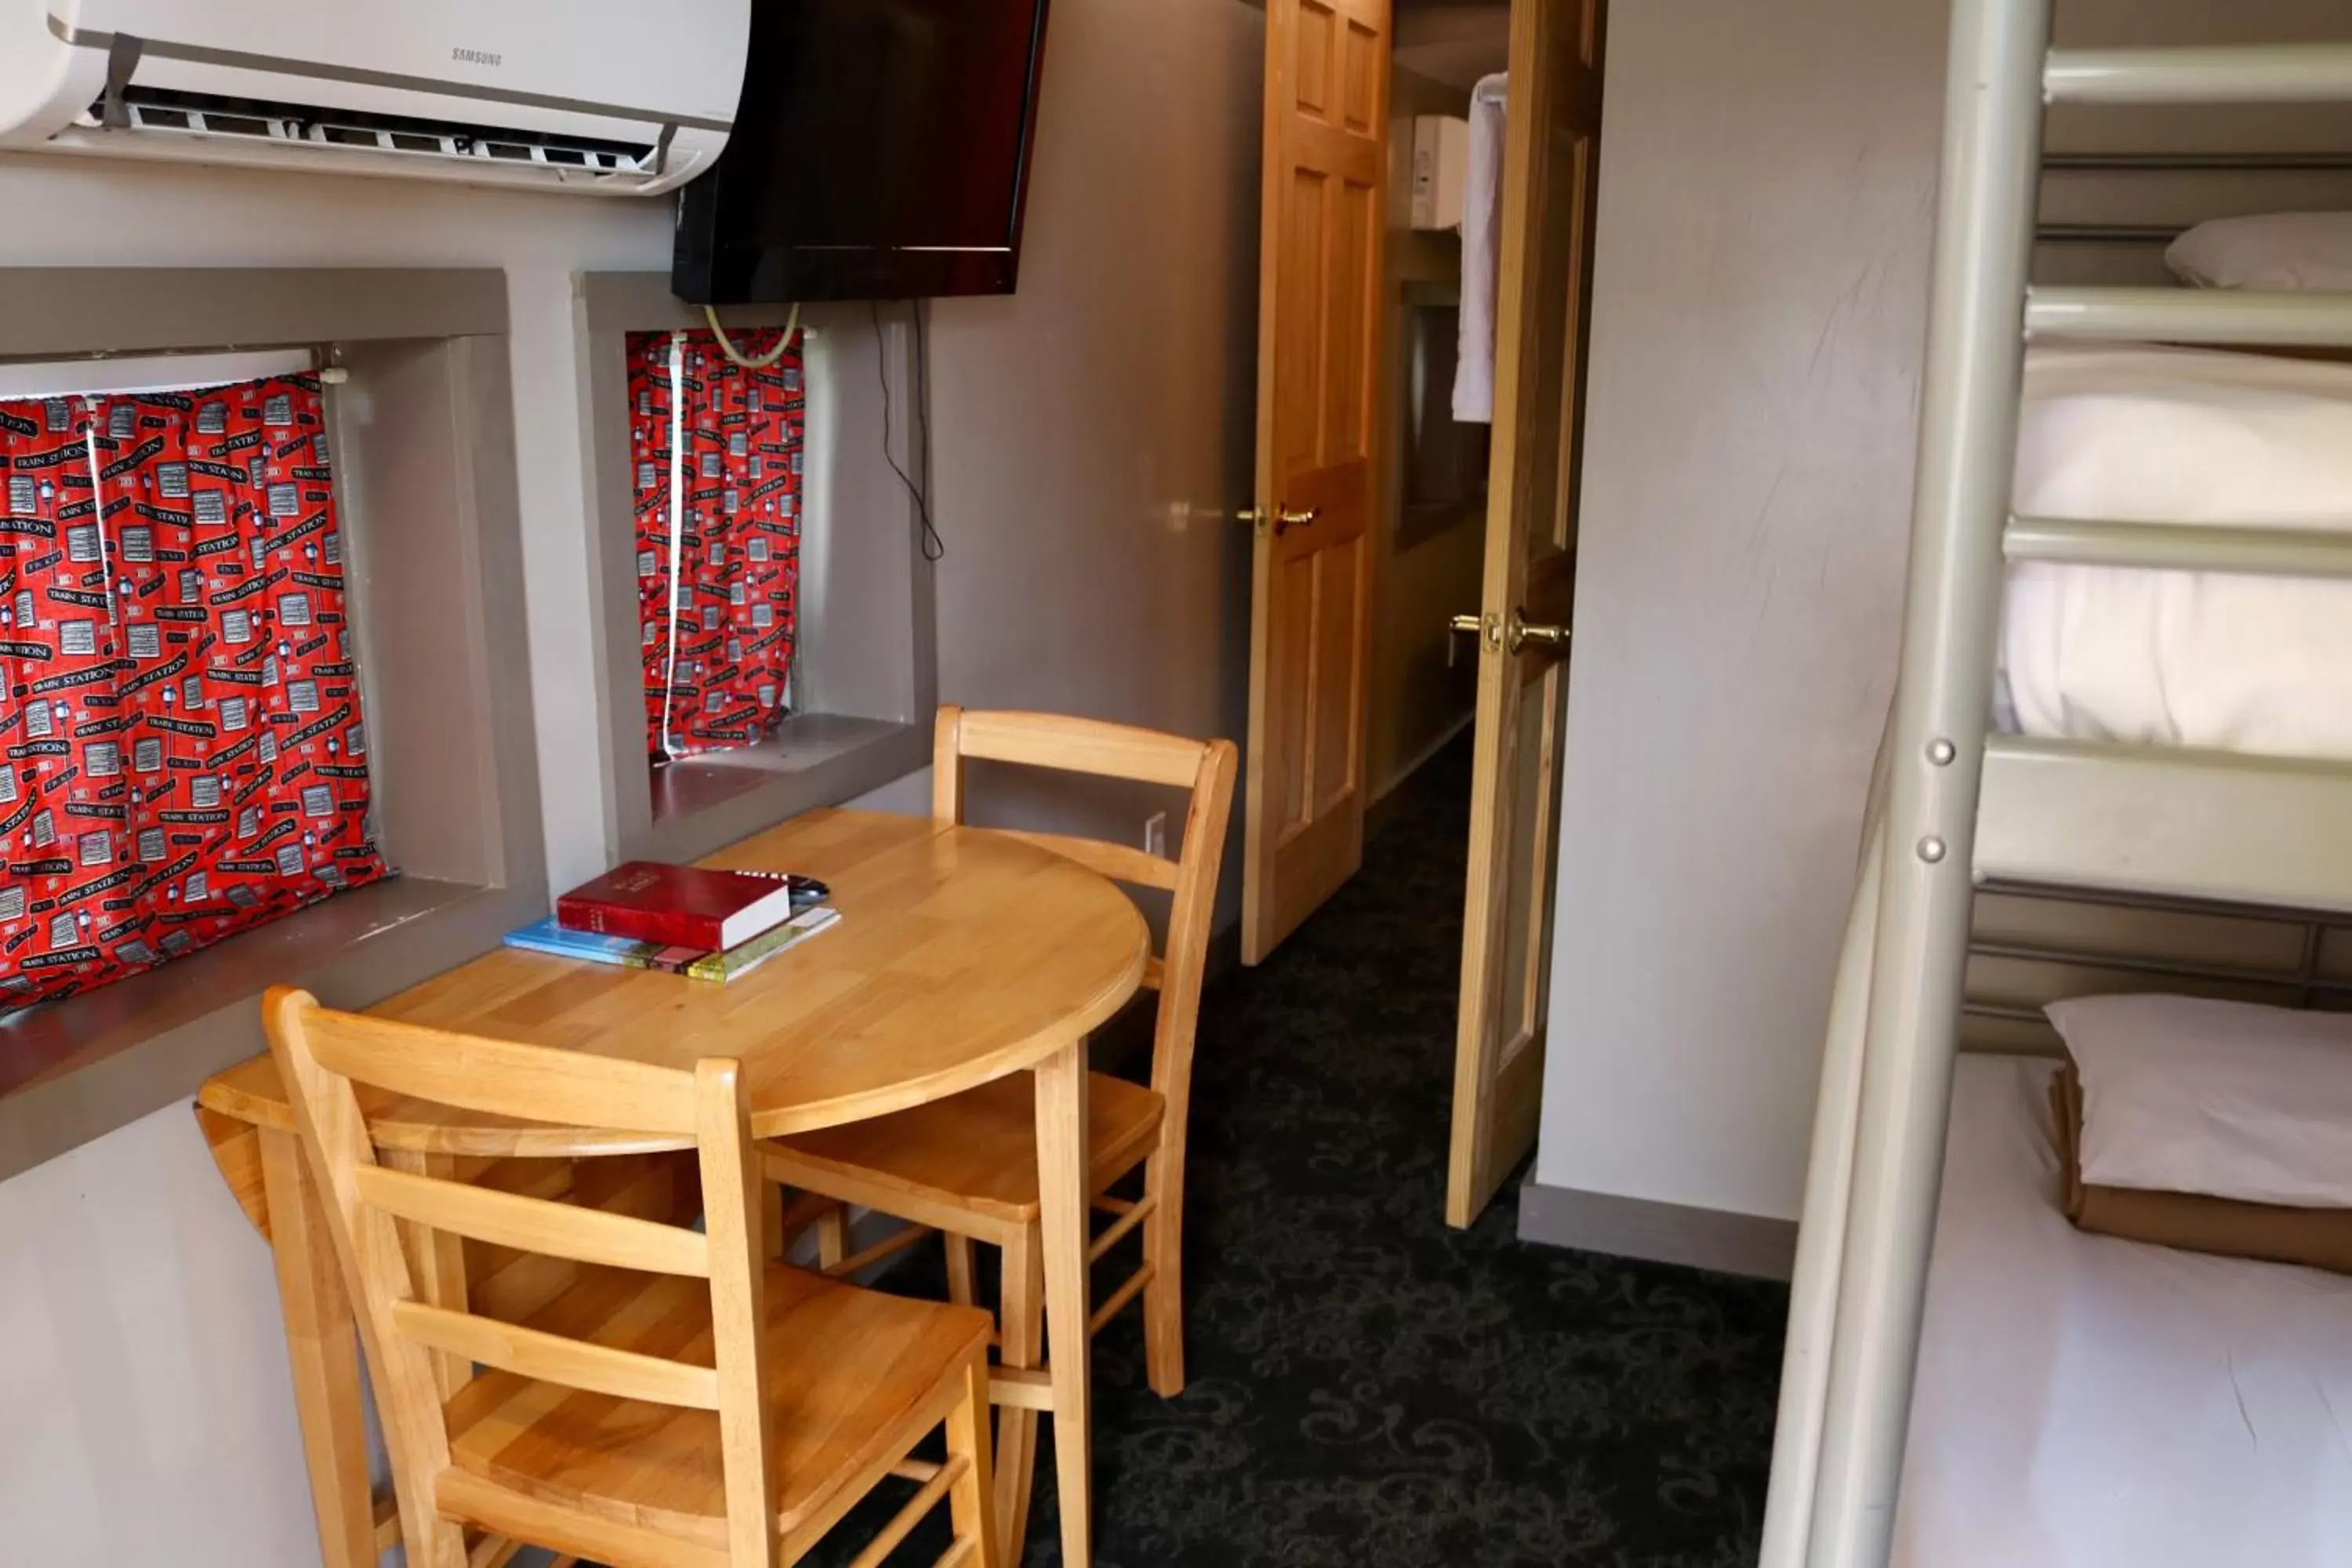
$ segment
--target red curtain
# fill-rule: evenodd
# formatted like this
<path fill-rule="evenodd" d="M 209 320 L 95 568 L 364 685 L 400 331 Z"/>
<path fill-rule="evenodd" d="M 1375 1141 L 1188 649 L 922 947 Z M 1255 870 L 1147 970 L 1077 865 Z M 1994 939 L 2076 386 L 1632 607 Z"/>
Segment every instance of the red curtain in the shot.
<path fill-rule="evenodd" d="M 773 366 L 748 371 L 729 360 L 708 331 L 677 334 L 676 366 L 671 332 L 630 333 L 627 345 L 636 552 L 648 753 L 655 761 L 754 744 L 772 733 L 786 713 L 785 694 L 796 637 L 804 407 L 802 347 L 798 335 Z M 755 360 L 775 348 L 779 334 L 772 331 L 729 334 L 741 353 Z M 683 480 L 676 519 L 676 601 L 680 609 L 672 649 L 673 445 Z"/>
<path fill-rule="evenodd" d="M 183 393 L 0 402 L 0 447 L 8 487 L 0 522 L 0 1012 L 70 994 L 162 963 L 387 873 L 372 836 L 364 731 L 345 608 L 341 545 L 318 382 L 300 375 Z"/>

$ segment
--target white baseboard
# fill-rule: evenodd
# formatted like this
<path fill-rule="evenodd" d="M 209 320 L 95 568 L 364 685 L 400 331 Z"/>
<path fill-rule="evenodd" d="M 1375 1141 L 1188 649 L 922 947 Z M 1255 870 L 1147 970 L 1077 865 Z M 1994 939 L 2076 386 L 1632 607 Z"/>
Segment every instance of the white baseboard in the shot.
<path fill-rule="evenodd" d="M 1519 1234 L 1521 1239 L 1571 1248 L 1784 1281 L 1792 1276 L 1797 1222 L 1591 1191 L 1546 1186 L 1530 1180 L 1520 1189 Z"/>

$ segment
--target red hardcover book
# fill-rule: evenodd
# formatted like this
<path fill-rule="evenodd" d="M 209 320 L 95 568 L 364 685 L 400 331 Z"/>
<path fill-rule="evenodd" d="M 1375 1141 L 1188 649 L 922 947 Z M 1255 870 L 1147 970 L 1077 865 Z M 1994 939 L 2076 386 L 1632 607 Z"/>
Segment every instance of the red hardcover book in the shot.
<path fill-rule="evenodd" d="M 555 906 L 558 923 L 563 928 L 709 952 L 730 950 L 789 919 L 793 912 L 797 890 L 818 886 L 783 873 L 744 872 L 632 860 L 562 896 Z"/>

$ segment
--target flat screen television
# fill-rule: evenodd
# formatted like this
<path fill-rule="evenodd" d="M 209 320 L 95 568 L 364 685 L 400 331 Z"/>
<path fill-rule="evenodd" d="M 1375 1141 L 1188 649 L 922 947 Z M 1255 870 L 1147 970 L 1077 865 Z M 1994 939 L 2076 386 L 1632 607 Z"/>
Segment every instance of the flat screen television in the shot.
<path fill-rule="evenodd" d="M 673 261 L 673 292 L 690 303 L 771 303 L 1013 292 L 1015 281 L 1049 0 L 756 0 L 741 100 L 728 144 L 716 166 L 682 189 Z"/>

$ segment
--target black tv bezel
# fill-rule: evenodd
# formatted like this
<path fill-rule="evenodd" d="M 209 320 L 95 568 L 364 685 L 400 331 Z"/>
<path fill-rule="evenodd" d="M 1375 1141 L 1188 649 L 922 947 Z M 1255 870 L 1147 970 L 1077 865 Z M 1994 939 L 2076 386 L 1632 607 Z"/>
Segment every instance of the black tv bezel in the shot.
<path fill-rule="evenodd" d="M 779 305 L 818 301 L 887 300 L 1013 293 L 1016 289 L 1035 141 L 1050 0 L 1035 0 L 1007 246 L 965 249 L 909 248 L 891 247 L 718 247 L 713 244 L 723 160 L 679 190 L 670 289 L 678 299 L 698 305 Z M 753 285 L 764 267 L 773 271 L 756 291 Z"/>

